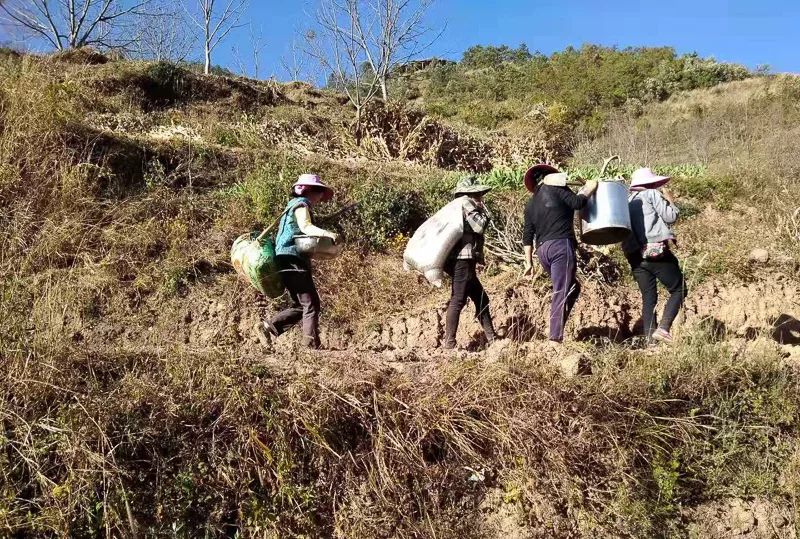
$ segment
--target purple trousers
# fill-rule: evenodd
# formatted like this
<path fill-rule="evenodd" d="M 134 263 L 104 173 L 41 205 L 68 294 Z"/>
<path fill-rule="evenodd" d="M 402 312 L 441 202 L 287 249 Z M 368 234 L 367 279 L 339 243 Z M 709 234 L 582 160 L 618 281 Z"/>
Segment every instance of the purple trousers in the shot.
<path fill-rule="evenodd" d="M 551 306 L 550 319 L 549 340 L 563 342 L 565 323 L 580 294 L 581 287 L 576 278 L 576 269 L 575 242 L 571 239 L 557 239 L 543 242 L 537 249 L 537 255 L 545 271 L 550 275 L 553 286 L 553 293 Z"/>

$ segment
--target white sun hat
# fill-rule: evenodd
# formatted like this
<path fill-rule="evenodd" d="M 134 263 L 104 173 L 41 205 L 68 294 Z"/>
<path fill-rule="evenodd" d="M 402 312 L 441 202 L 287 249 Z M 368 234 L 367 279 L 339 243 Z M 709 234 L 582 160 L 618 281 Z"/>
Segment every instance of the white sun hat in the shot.
<path fill-rule="evenodd" d="M 663 186 L 671 180 L 671 177 L 667 176 L 662 176 L 656 175 L 649 167 L 643 167 L 634 171 L 631 177 L 631 188 L 639 187 L 644 188 L 650 188 L 654 189 Z"/>

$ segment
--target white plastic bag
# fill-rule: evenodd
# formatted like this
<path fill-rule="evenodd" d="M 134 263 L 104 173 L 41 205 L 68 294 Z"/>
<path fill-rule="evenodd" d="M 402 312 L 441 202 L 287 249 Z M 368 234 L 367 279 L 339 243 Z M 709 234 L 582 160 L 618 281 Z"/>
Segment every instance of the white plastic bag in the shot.
<path fill-rule="evenodd" d="M 444 266 L 448 256 L 456 244 L 462 238 L 464 225 L 463 208 L 465 197 L 459 197 L 446 205 L 419 227 L 410 240 L 404 252 L 404 267 L 406 271 L 414 270 L 422 273 L 429 283 L 436 287 L 442 287 L 444 276 Z"/>

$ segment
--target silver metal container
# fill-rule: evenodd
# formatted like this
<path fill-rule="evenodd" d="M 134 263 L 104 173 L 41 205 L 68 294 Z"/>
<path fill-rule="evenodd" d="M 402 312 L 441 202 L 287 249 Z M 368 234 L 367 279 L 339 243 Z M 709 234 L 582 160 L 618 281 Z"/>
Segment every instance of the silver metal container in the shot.
<path fill-rule="evenodd" d="M 299 254 L 318 259 L 330 259 L 335 258 L 340 255 L 343 250 L 343 244 L 334 243 L 332 239 L 327 237 L 308 236 L 304 235 L 299 235 L 294 237 L 295 246 Z"/>
<path fill-rule="evenodd" d="M 628 202 L 628 188 L 624 183 L 616 181 L 600 181 L 595 195 L 590 198 L 588 204 L 581 213 L 581 238 L 583 242 L 592 245 L 608 245 L 621 242 L 631 234 L 631 223 Z"/>

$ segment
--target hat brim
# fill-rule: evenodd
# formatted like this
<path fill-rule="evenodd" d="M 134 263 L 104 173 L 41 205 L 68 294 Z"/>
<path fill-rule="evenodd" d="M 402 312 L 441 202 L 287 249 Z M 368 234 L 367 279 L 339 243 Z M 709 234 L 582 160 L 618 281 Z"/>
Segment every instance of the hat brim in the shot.
<path fill-rule="evenodd" d="M 534 192 L 537 184 L 536 179 L 552 173 L 559 173 L 558 169 L 550 165 L 544 164 L 537 164 L 526 171 L 524 178 L 524 185 L 529 192 Z"/>
<path fill-rule="evenodd" d="M 306 187 L 311 189 L 315 189 L 319 190 L 323 193 L 322 200 L 324 202 L 330 201 L 334 195 L 334 190 L 330 187 L 326 185 L 322 184 L 297 183 L 293 185 L 293 191 L 297 194 L 297 187 Z"/>
<path fill-rule="evenodd" d="M 672 177 L 661 176 L 657 176 L 643 181 L 633 182 L 632 181 L 631 188 L 639 187 L 655 189 L 663 186 L 671 181 Z"/>

